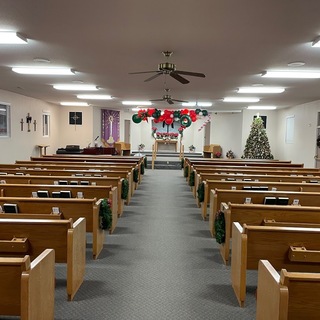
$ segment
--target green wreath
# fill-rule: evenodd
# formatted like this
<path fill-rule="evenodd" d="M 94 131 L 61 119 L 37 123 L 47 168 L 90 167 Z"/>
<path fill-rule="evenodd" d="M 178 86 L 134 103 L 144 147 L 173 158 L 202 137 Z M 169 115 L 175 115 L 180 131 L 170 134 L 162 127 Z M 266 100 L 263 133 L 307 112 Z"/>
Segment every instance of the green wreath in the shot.
<path fill-rule="evenodd" d="M 145 166 L 144 163 L 141 163 L 141 167 L 140 165 L 141 169 L 141 175 L 144 175 L 145 170 Z"/>
<path fill-rule="evenodd" d="M 121 199 L 127 199 L 129 191 L 129 184 L 128 179 L 124 179 L 122 180 L 121 193 Z"/>
<path fill-rule="evenodd" d="M 137 168 L 136 167 L 133 171 L 133 181 L 136 183 L 140 182 L 139 181 L 139 169 Z"/>
<path fill-rule="evenodd" d="M 144 165 L 146 169 L 147 167 L 147 157 L 145 155 L 144 160 Z"/>
<path fill-rule="evenodd" d="M 192 121 L 189 115 L 183 115 L 182 117 L 181 115 L 180 121 L 181 125 L 183 125 L 185 127 L 189 127 L 192 123 Z"/>
<path fill-rule="evenodd" d="M 182 158 L 181 161 L 181 169 L 185 168 L 184 167 L 184 158 Z"/>
<path fill-rule="evenodd" d="M 189 181 L 189 186 L 194 186 L 195 184 L 195 172 L 193 171 L 190 172 Z"/>
<path fill-rule="evenodd" d="M 100 219 L 100 228 L 106 230 L 110 229 L 112 225 L 112 217 L 111 200 L 109 199 L 104 199 L 101 201 L 99 213 Z"/>
<path fill-rule="evenodd" d="M 222 211 L 218 211 L 216 214 L 214 224 L 215 231 L 215 235 L 217 243 L 221 244 L 225 242 L 225 219 L 224 214 Z"/>
<path fill-rule="evenodd" d="M 199 202 L 203 202 L 204 201 L 205 187 L 204 182 L 201 182 L 198 187 L 197 191 L 198 197 Z"/>
<path fill-rule="evenodd" d="M 187 166 L 185 167 L 184 168 L 184 176 L 185 178 L 188 177 L 189 169 L 188 171 L 189 167 Z"/>

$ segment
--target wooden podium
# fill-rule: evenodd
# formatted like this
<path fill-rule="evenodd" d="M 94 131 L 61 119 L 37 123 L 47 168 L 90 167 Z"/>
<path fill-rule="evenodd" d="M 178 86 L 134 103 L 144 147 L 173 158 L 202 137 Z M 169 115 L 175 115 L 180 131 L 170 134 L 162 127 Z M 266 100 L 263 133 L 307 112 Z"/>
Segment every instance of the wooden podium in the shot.
<path fill-rule="evenodd" d="M 215 153 L 219 152 L 222 153 L 222 150 L 220 145 L 215 144 L 211 144 L 209 145 L 205 145 L 203 148 L 203 157 L 206 158 L 213 158 Z"/>
<path fill-rule="evenodd" d="M 130 143 L 120 142 L 115 142 L 114 145 L 118 155 L 125 156 L 130 156 L 131 152 L 131 147 Z"/>

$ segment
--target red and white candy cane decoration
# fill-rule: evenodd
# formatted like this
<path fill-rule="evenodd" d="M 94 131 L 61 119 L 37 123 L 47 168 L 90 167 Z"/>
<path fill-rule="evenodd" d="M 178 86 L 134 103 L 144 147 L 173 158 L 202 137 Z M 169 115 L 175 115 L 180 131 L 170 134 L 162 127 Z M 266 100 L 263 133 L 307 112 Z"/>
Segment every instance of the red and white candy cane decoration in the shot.
<path fill-rule="evenodd" d="M 198 130 L 198 132 L 202 130 L 207 124 L 211 122 L 211 116 L 212 115 L 208 114 L 207 119 L 201 126 Z"/>

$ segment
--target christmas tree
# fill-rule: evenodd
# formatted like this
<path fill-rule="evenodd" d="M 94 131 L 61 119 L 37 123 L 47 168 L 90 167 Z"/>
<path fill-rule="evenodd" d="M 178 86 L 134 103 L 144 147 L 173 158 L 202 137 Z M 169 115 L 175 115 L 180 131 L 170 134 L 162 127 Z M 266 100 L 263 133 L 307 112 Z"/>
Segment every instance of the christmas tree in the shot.
<path fill-rule="evenodd" d="M 267 135 L 261 117 L 257 116 L 253 121 L 251 126 L 251 130 L 246 142 L 245 148 L 243 154 L 241 158 L 250 159 L 275 159 L 271 153 L 270 147 Z"/>

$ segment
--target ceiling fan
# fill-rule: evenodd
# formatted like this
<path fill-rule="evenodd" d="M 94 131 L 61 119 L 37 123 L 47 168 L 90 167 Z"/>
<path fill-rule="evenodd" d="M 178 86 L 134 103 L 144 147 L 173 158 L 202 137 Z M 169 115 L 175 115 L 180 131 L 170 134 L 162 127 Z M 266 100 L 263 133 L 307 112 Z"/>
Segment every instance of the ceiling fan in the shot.
<path fill-rule="evenodd" d="M 167 75 L 168 74 L 169 75 L 176 80 L 183 84 L 187 84 L 190 81 L 180 75 L 183 75 L 199 77 L 205 78 L 204 77 L 206 76 L 202 73 L 199 73 L 187 71 L 176 70 L 176 65 L 172 63 L 168 62 L 163 62 L 165 63 L 160 63 L 158 66 L 158 70 L 154 71 L 133 72 L 128 74 L 134 74 L 153 73 L 157 73 L 143 81 L 147 82 L 152 80 L 163 74 Z M 168 51 L 163 51 L 162 54 L 167 58 L 169 58 L 173 53 L 174 52 Z"/>
<path fill-rule="evenodd" d="M 183 102 L 187 103 L 189 101 L 182 100 L 172 99 L 171 96 L 172 95 L 166 94 L 160 99 L 158 99 L 148 100 L 152 102 L 159 101 L 165 101 L 169 104 L 174 104 L 174 102 Z M 168 93 L 170 90 L 171 89 L 166 89 L 164 90 Z"/>

